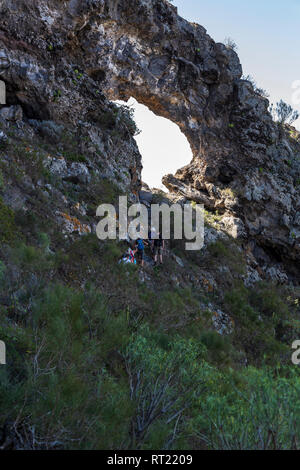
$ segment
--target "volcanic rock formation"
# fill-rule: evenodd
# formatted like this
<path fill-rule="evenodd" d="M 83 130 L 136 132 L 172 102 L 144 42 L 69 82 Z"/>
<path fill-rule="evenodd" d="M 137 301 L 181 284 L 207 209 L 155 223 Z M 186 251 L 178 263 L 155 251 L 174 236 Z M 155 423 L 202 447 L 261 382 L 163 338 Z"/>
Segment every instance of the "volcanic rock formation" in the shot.
<path fill-rule="evenodd" d="M 211 210 L 215 210 L 237 219 L 242 227 L 241 235 L 281 259 L 288 259 L 295 262 L 300 259 L 300 207 L 299 162 L 300 152 L 299 137 L 293 138 L 274 123 L 268 109 L 269 101 L 258 93 L 249 81 L 242 79 L 242 68 L 236 52 L 222 44 L 214 42 L 203 27 L 186 21 L 179 16 L 175 7 L 165 0 L 46 0 L 40 3 L 33 0 L 7 0 L 0 4 L 1 23 L 0 30 L 0 63 L 2 78 L 6 83 L 8 105 L 21 105 L 26 119 L 69 123 L 75 126 L 87 126 L 96 143 L 101 140 L 99 124 L 103 107 L 109 107 L 108 99 L 117 100 L 133 97 L 157 114 L 175 122 L 188 139 L 193 153 L 193 161 L 174 175 L 168 175 L 162 179 L 167 188 L 197 202 L 202 202 Z M 107 161 L 114 169 L 129 175 L 125 183 L 137 190 L 140 184 L 141 174 L 140 156 L 134 148 L 132 135 L 129 133 L 122 143 L 123 157 L 116 163 L 109 162 L 109 149 L 106 149 Z M 132 146 L 126 153 L 126 145 Z"/>

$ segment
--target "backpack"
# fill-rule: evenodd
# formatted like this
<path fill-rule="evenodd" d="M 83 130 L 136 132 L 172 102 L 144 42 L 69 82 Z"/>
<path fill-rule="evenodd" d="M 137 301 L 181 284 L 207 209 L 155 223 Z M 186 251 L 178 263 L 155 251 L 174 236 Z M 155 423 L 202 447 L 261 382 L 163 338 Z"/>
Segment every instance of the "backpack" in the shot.
<path fill-rule="evenodd" d="M 130 263 L 136 264 L 136 261 L 133 251 L 129 248 L 127 253 L 129 256 Z"/>
<path fill-rule="evenodd" d="M 138 239 L 137 242 L 138 251 L 139 250 L 141 251 L 144 250 L 144 244 L 142 239 Z"/>

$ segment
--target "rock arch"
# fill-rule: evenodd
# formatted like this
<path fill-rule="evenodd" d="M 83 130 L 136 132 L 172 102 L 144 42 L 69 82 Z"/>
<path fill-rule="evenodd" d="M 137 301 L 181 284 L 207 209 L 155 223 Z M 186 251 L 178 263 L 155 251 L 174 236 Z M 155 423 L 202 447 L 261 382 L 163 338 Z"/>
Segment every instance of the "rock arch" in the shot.
<path fill-rule="evenodd" d="M 178 125 L 189 141 L 193 154 L 193 160 L 189 166 L 177 173 L 177 178 L 199 191 L 198 196 L 201 200 L 201 191 L 215 199 L 214 189 L 231 183 L 235 176 L 256 167 L 258 160 L 263 163 L 265 149 L 272 143 L 273 127 L 272 119 L 267 111 L 268 101 L 256 93 L 250 83 L 241 79 L 242 69 L 237 53 L 221 44 L 216 44 L 207 34 L 205 29 L 201 26 L 187 22 L 178 16 L 176 8 L 161 0 L 146 2 L 139 0 L 133 0 L 129 2 L 122 1 L 114 2 L 103 2 L 103 16 L 90 16 L 90 22 L 79 33 L 78 40 L 81 45 L 89 44 L 85 51 L 85 66 L 94 74 L 97 69 L 100 75 L 105 69 L 105 77 L 102 81 L 102 87 L 106 95 L 111 99 L 128 100 L 131 96 L 157 114 L 169 119 Z M 164 180 L 168 185 L 168 177 Z M 95 54 L 88 53 L 95 50 Z M 174 186 L 170 183 L 170 190 Z"/>
<path fill-rule="evenodd" d="M 296 185 L 295 171 L 284 163 L 294 155 L 299 155 L 299 145 L 289 141 L 287 136 L 281 137 L 268 112 L 268 101 L 255 90 L 250 82 L 242 79 L 242 68 L 236 53 L 224 45 L 213 41 L 202 26 L 188 22 L 178 16 L 176 8 L 166 0 L 72 0 L 64 2 L 57 0 L 47 0 L 38 3 L 33 0 L 11 0 L 0 7 L 1 17 L 5 18 L 0 30 L 0 46 L 9 56 L 11 67 L 3 72 L 4 80 L 13 85 L 16 103 L 26 107 L 30 101 L 33 110 L 39 111 L 49 119 L 69 121 L 76 125 L 79 120 L 97 113 L 99 103 L 105 103 L 105 98 L 125 100 L 132 96 L 154 112 L 175 122 L 188 139 L 193 153 L 193 161 L 174 175 L 167 175 L 164 181 L 171 191 L 180 191 L 188 197 L 204 203 L 210 208 L 228 212 L 239 219 L 245 228 L 241 233 L 245 233 L 256 242 L 290 258 L 299 259 L 300 247 L 299 189 Z M 74 86 L 74 72 L 77 68 L 85 75 L 80 87 Z M 62 99 L 53 103 L 53 93 L 62 89 Z M 21 21 L 16 22 L 16 14 Z"/>

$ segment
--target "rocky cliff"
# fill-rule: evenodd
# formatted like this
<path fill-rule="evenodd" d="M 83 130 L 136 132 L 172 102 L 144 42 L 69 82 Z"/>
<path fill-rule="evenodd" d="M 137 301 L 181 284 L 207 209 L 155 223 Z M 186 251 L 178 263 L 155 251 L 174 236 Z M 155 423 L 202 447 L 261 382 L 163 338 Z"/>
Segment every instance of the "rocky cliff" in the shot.
<path fill-rule="evenodd" d="M 163 0 L 0 0 L 0 78 L 6 82 L 7 104 L 0 107 L 0 346 L 6 345 L 6 364 L 0 364 L 0 449 L 210 449 L 299 449 L 300 424 L 295 411 L 300 409 L 300 371 L 291 360 L 293 342 L 300 337 L 299 310 L 299 135 L 294 129 L 276 125 L 267 111 L 268 103 L 249 82 L 241 79 L 241 66 L 235 51 L 214 42 L 200 25 L 191 24 L 179 17 L 175 7 Z M 129 244 L 115 240 L 100 241 L 95 234 L 97 205 L 104 202 L 115 203 L 120 193 L 149 204 L 195 201 L 205 203 L 205 241 L 202 251 L 186 252 L 183 240 L 166 241 L 162 265 L 155 266 L 147 246 L 144 266 L 118 263 Z M 141 157 L 134 138 L 137 129 L 130 110 L 111 101 L 133 96 L 156 113 L 177 122 L 189 141 L 194 155 L 191 164 L 162 180 L 171 192 L 164 193 L 141 184 Z"/>
<path fill-rule="evenodd" d="M 229 228 L 248 240 L 253 251 L 262 249 L 270 256 L 280 262 L 297 263 L 300 255 L 299 158 L 300 153 L 299 136 L 282 131 L 273 121 L 268 111 L 268 100 L 259 94 L 249 81 L 242 79 L 242 68 L 236 53 L 225 45 L 214 42 L 203 27 L 186 21 L 179 16 L 175 7 L 163 0 L 72 0 L 68 1 L 50 0 L 39 2 L 28 0 L 8 0 L 0 4 L 2 22 L 0 31 L 1 75 L 7 86 L 7 104 L 20 106 L 26 122 L 35 123 L 35 131 L 43 121 L 70 124 L 75 129 L 83 152 L 89 152 L 103 163 L 103 171 L 112 178 L 119 178 L 124 186 L 136 193 L 140 187 L 141 161 L 130 131 L 124 133 L 121 145 L 102 135 L 103 123 L 108 127 L 114 125 L 116 118 L 111 116 L 109 99 L 127 99 L 132 96 L 156 113 L 175 122 L 188 139 L 193 153 L 193 161 L 174 175 L 167 175 L 163 181 L 170 191 L 179 193 L 225 215 Z M 89 143 L 84 145 L 84 136 Z"/>

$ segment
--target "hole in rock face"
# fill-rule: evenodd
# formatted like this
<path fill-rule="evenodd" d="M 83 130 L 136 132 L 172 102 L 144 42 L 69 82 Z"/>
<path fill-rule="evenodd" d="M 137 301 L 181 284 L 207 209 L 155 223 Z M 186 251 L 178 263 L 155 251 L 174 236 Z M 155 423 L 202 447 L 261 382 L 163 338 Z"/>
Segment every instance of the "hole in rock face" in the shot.
<path fill-rule="evenodd" d="M 6 85 L 6 106 L 19 105 L 22 107 L 24 115 L 29 119 L 48 120 L 50 119 L 50 113 L 46 103 L 42 97 L 31 95 L 25 91 L 22 91 L 13 86 L 9 82 Z"/>
<path fill-rule="evenodd" d="M 193 157 L 191 149 L 187 139 L 176 124 L 165 118 L 156 115 L 147 107 L 137 102 L 134 98 L 130 98 L 128 102 L 120 101 L 116 101 L 117 104 L 121 104 L 129 106 L 134 109 L 134 119 L 138 128 L 141 132 L 135 138 L 142 156 L 143 171 L 142 172 L 142 181 L 151 187 L 166 190 L 162 183 L 162 177 L 168 174 L 175 174 L 178 169 L 190 163 Z"/>
<path fill-rule="evenodd" d="M 236 171 L 229 167 L 225 166 L 221 166 L 220 171 L 219 177 L 218 178 L 220 182 L 227 185 L 231 183 L 233 180 L 236 173 Z"/>
<path fill-rule="evenodd" d="M 105 80 L 106 74 L 104 70 L 100 69 L 93 69 L 87 72 L 89 73 L 89 74 L 92 79 L 96 81 L 101 82 Z"/>

